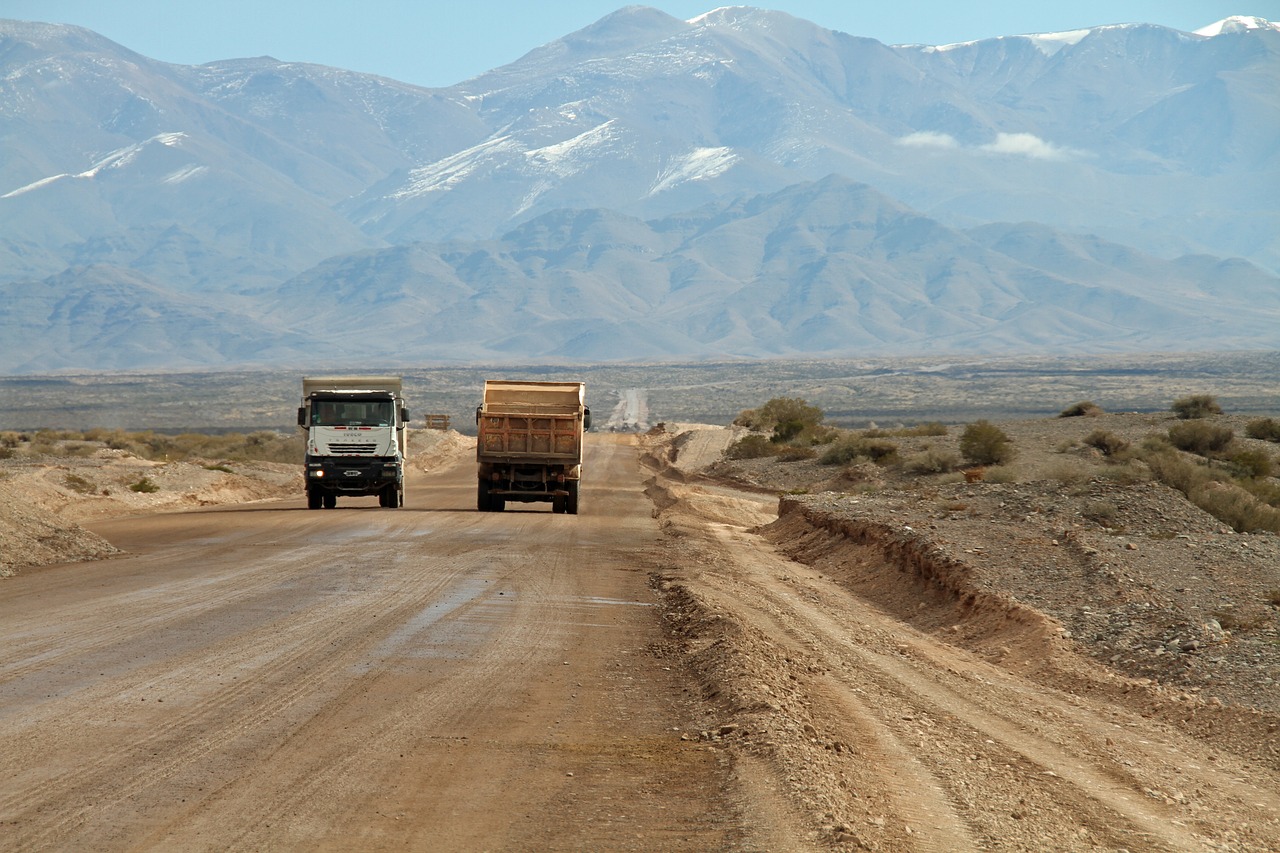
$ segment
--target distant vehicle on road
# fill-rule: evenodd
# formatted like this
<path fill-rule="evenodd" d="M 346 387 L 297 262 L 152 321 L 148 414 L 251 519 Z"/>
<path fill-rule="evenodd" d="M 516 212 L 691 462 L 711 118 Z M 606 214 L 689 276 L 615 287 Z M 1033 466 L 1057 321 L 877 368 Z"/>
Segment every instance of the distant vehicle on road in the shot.
<path fill-rule="evenodd" d="M 485 382 L 483 402 L 477 409 L 477 509 L 482 512 L 503 510 L 507 501 L 527 502 L 550 501 L 554 513 L 578 514 L 584 431 L 591 428 L 591 412 L 585 404 L 585 383 L 490 380 Z"/>

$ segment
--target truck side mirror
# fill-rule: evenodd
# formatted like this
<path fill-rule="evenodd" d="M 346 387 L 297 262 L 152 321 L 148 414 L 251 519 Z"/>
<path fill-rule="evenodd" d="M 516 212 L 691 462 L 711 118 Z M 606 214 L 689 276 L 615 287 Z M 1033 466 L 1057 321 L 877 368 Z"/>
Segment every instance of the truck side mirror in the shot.
<path fill-rule="evenodd" d="M 405 408 L 401 408 L 401 425 L 407 425 L 410 421 L 410 413 L 406 406 Z"/>
<path fill-rule="evenodd" d="M 592 421 L 590 407 L 584 407 L 584 417 L 583 426 L 584 430 L 590 430 Z"/>
<path fill-rule="evenodd" d="M 307 411 L 305 407 L 299 407 L 297 410 L 297 424 L 300 426 L 307 426 Z"/>

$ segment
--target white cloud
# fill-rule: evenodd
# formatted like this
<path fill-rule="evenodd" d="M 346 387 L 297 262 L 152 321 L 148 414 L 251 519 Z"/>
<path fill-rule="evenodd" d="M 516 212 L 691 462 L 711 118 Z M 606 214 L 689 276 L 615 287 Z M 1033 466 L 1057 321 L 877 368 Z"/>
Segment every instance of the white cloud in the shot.
<path fill-rule="evenodd" d="M 959 148 L 959 142 L 949 134 L 925 131 L 910 134 L 898 140 L 900 144 L 913 147 L 951 148 Z"/>
<path fill-rule="evenodd" d="M 1057 146 L 1029 133 L 998 133 L 995 142 L 980 146 L 980 150 L 994 153 L 1024 156 L 1032 159 L 1061 160 L 1075 156 L 1079 153 L 1071 149 Z"/>
<path fill-rule="evenodd" d="M 1024 157 L 1039 160 L 1066 160 L 1086 156 L 1085 152 L 1051 143 L 1029 133 L 998 133 L 994 142 L 976 146 L 966 146 L 950 134 L 931 131 L 924 131 L 909 134 L 897 140 L 899 144 L 907 147 L 973 151 Z"/>

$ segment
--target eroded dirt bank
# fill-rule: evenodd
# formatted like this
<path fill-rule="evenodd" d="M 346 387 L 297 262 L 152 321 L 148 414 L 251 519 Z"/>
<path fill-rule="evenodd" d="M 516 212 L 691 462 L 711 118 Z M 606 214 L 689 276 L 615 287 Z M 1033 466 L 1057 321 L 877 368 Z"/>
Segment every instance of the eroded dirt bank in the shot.
<path fill-rule="evenodd" d="M 1280 844 L 1280 781 L 1275 690 L 1264 651 L 1276 640 L 1264 629 L 1235 638 L 1213 619 L 1233 587 L 1243 587 L 1237 607 L 1274 578 L 1275 538 L 1241 537 L 1156 489 L 1099 485 L 1129 515 L 1125 538 L 1070 523 L 1057 491 L 1032 485 L 958 484 L 935 495 L 825 493 L 778 498 L 733 488 L 725 465 L 708 466 L 707 436 L 659 437 L 647 461 L 654 475 L 648 487 L 673 555 L 659 579 L 670 623 L 720 723 L 702 735 L 784 789 L 816 843 L 842 849 L 1272 850 Z M 699 459 L 680 464 L 681 447 L 701 447 Z"/>

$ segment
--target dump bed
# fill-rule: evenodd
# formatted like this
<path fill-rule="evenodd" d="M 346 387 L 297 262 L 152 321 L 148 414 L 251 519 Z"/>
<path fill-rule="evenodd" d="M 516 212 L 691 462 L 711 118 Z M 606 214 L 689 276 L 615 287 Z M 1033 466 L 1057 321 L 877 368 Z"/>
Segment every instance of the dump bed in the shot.
<path fill-rule="evenodd" d="M 484 458 L 510 461 L 561 461 L 576 464 L 581 458 L 585 384 L 572 382 L 546 382 L 489 380 L 485 382 L 484 398 L 478 420 L 477 457 Z"/>

